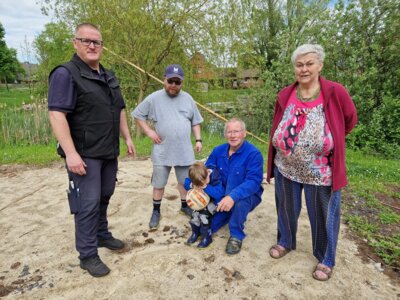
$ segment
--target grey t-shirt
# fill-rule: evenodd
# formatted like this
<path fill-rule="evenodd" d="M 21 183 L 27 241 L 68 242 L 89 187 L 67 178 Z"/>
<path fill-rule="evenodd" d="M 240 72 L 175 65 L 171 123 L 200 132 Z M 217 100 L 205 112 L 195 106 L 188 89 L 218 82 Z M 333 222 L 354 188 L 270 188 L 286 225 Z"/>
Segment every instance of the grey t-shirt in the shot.
<path fill-rule="evenodd" d="M 154 122 L 155 130 L 162 140 L 162 144 L 153 144 L 151 157 L 154 165 L 171 166 L 187 166 L 192 164 L 195 160 L 193 148 L 191 141 L 191 131 L 192 127 L 203 122 L 203 119 L 192 97 L 187 92 L 181 91 L 176 97 L 170 97 L 163 88 L 153 93 L 148 96 L 136 107 L 132 113 L 133 117 L 140 120 L 150 120 Z"/>

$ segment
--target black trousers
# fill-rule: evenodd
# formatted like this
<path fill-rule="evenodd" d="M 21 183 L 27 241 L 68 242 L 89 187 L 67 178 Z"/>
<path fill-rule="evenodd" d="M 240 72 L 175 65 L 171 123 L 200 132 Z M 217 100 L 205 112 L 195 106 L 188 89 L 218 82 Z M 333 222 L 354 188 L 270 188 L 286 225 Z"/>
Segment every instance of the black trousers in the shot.
<path fill-rule="evenodd" d="M 74 215 L 75 225 L 75 236 L 76 248 L 79 253 L 79 258 L 83 259 L 97 255 L 97 242 L 98 238 L 107 239 L 111 238 L 112 236 L 108 229 L 107 209 L 109 204 L 109 201 L 114 192 L 116 183 L 116 177 L 118 166 L 118 159 L 107 160 L 83 158 L 86 164 L 86 175 L 82 176 L 72 173 L 68 171 L 69 185 L 68 198 L 71 211 Z"/>

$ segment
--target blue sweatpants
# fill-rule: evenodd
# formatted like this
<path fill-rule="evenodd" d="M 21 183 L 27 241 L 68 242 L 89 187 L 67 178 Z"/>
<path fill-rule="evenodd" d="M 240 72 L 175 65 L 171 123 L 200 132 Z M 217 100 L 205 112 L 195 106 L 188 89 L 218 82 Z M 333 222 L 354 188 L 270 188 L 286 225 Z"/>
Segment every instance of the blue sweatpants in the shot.
<path fill-rule="evenodd" d="M 70 191 L 68 195 L 71 212 L 74 214 L 75 226 L 75 234 L 76 248 L 79 253 L 79 258 L 83 259 L 97 255 L 97 242 L 98 238 L 109 239 L 113 236 L 108 229 L 107 210 L 110 199 L 114 192 L 116 183 L 116 175 L 118 167 L 118 163 L 117 159 L 107 160 L 84 158 L 83 159 L 86 164 L 86 175 L 82 176 L 67 171 L 70 182 Z"/>
<path fill-rule="evenodd" d="M 244 232 L 245 224 L 247 219 L 247 215 L 256 207 L 260 204 L 261 198 L 255 194 L 250 197 L 236 201 L 232 209 L 228 212 L 218 212 L 212 217 L 211 226 L 213 233 L 217 232 L 220 228 L 229 223 L 229 228 L 231 236 L 240 240 L 243 240 L 246 236 Z"/>
<path fill-rule="evenodd" d="M 301 209 L 301 195 L 303 188 L 304 191 L 307 209 L 311 227 L 313 255 L 317 258 L 319 262 L 329 267 L 333 267 L 335 263 L 336 249 L 340 224 L 340 214 L 341 194 L 340 190 L 333 192 L 331 186 L 319 186 L 304 184 L 292 181 L 286 178 L 275 168 L 274 172 L 275 178 L 275 197 L 278 220 L 278 232 L 277 236 L 278 244 L 288 249 L 292 250 L 296 249 L 296 237 L 298 221 Z"/>

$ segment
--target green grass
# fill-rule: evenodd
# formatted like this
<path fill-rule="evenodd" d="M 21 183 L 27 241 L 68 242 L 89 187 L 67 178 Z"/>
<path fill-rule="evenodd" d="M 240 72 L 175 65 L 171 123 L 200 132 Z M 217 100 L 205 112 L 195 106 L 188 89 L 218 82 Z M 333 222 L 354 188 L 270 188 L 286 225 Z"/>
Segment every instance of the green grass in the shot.
<path fill-rule="evenodd" d="M 54 141 L 47 145 L 39 145 L 17 146 L 6 146 L 0 147 L 0 164 L 22 164 L 35 165 L 39 166 L 48 164 L 59 159 L 59 157 L 56 153 L 56 145 L 55 141 Z"/>
<path fill-rule="evenodd" d="M 400 214 L 396 214 L 396 213 L 386 208 L 382 211 L 381 211 L 379 215 L 379 219 L 382 224 L 400 224 Z"/>
<path fill-rule="evenodd" d="M 379 157 L 365 154 L 365 153 L 347 150 L 347 166 L 349 182 L 349 186 L 344 190 L 344 210 L 343 215 L 350 228 L 360 236 L 368 241 L 367 242 L 382 259 L 387 264 L 395 268 L 400 268 L 400 211 L 395 207 L 399 208 L 400 198 L 400 160 L 386 159 Z"/>
<path fill-rule="evenodd" d="M 29 87 L 25 85 L 10 85 L 10 89 L 8 92 L 6 87 L 0 85 L 0 147 L 16 145 L 34 145 L 41 144 L 48 145 L 51 138 L 51 130 L 47 115 L 47 106 L 41 101 L 39 101 L 37 97 L 31 96 Z"/>
<path fill-rule="evenodd" d="M 400 160 L 386 159 L 381 156 L 377 156 L 369 155 L 359 151 L 354 151 L 348 150 L 346 158 L 348 168 L 348 172 L 349 180 L 354 184 L 368 182 L 372 184 L 378 184 L 382 182 L 398 183 L 400 178 Z"/>
<path fill-rule="evenodd" d="M 35 104 L 30 104 L 29 108 L 24 109 L 17 107 L 9 107 L 0 109 L 0 127 L 1 131 L 0 138 L 0 146 L 11 145 L 32 145 L 43 144 L 47 145 L 50 141 L 52 135 L 50 125 L 48 120 L 47 107 Z"/>
<path fill-rule="evenodd" d="M 370 223 L 362 217 L 360 216 L 350 215 L 345 219 L 347 219 L 349 223 L 351 228 L 357 230 L 362 236 L 367 238 L 372 239 L 373 235 L 374 234 L 378 231 L 378 227 L 376 224 L 372 224 Z"/>
<path fill-rule="evenodd" d="M 0 85 L 0 109 L 8 106 L 20 106 L 24 104 L 32 103 L 33 101 L 29 87 L 25 85 L 19 85 L 17 86 L 13 85 L 9 85 L 10 90 L 8 92 L 7 90 L 5 86 L 6 85 Z"/>
<path fill-rule="evenodd" d="M 382 258 L 385 263 L 389 265 L 393 265 L 398 267 L 400 255 L 400 234 L 391 237 L 387 237 L 383 238 L 378 241 L 375 241 L 371 242 L 371 245 L 379 256 Z"/>

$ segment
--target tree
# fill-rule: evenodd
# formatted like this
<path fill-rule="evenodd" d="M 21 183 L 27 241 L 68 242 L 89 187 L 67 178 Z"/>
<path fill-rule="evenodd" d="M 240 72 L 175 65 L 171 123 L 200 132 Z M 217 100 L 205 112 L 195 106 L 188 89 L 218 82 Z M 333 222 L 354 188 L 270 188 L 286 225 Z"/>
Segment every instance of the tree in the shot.
<path fill-rule="evenodd" d="M 325 64 L 325 73 L 332 79 L 340 82 L 347 87 L 357 107 L 359 119 L 359 123 L 351 137 L 350 143 L 355 147 L 396 156 L 400 154 L 400 142 L 399 138 L 400 126 L 400 108 L 398 104 L 400 97 L 400 88 L 398 83 L 400 79 L 400 8 L 398 0 L 379 1 L 375 0 L 352 0 L 345 4 L 340 0 L 331 14 L 330 20 L 326 27 L 326 38 L 323 42 L 328 55 Z"/>
<path fill-rule="evenodd" d="M 39 66 L 36 75 L 40 84 L 39 93 L 43 94 L 47 93 L 48 83 L 48 77 L 51 70 L 58 65 L 63 63 L 70 59 L 74 52 L 72 44 L 72 38 L 73 36 L 72 31 L 63 21 L 58 23 L 50 23 L 45 25 L 45 29 L 36 38 L 33 43 L 34 47 L 36 50 Z"/>
<path fill-rule="evenodd" d="M 400 35 L 400 8 L 398 0 L 360 0 L 338 1 L 334 8 L 327 9 L 327 1 L 299 1 L 291 0 L 283 1 L 263 0 L 239 1 L 244 8 L 247 4 L 247 9 L 240 9 L 249 19 L 246 43 L 239 58 L 245 60 L 238 62 L 247 66 L 256 65 L 264 70 L 265 87 L 249 99 L 246 105 L 250 108 L 239 110 L 243 118 L 252 120 L 256 127 L 250 129 L 259 132 L 269 132 L 270 124 L 269 120 L 278 91 L 293 81 L 293 71 L 290 60 L 291 53 L 299 45 L 308 42 L 322 44 L 326 53 L 322 75 L 330 79 L 341 83 L 348 89 L 357 107 L 360 122 L 348 139 L 351 146 L 394 156 L 400 155 L 400 108 L 399 104 L 400 94 Z"/>
<path fill-rule="evenodd" d="M 214 1 L 208 0 L 140 0 L 133 1 L 123 0 L 110 0 L 106 1 L 86 0 L 47 0 L 45 6 L 54 9 L 57 18 L 72 27 L 82 22 L 91 22 L 98 25 L 101 29 L 105 47 L 134 63 L 150 73 L 162 78 L 166 65 L 178 62 L 188 71 L 189 51 L 194 49 L 193 45 L 209 39 L 204 36 L 208 25 L 206 16 L 210 10 L 215 9 Z M 105 50 L 103 62 L 116 71 L 121 82 L 128 107 L 133 106 L 142 101 L 146 93 L 158 87 L 153 85 L 149 76 L 138 71 L 127 65 L 117 57 L 109 54 Z M 186 80 L 190 81 L 190 74 L 186 75 Z"/>
<path fill-rule="evenodd" d="M 5 33 L 3 25 L 0 22 L 0 77 L 2 81 L 3 79 L 6 85 L 8 91 L 8 82 L 16 79 L 17 73 L 24 73 L 23 69 L 19 63 L 17 58 L 17 54 L 16 50 L 12 48 L 8 48 L 4 39 Z"/>
<path fill-rule="evenodd" d="M 289 0 L 285 1 L 277 0 L 247 0 L 231 1 L 240 7 L 239 11 L 242 28 L 239 33 L 243 42 L 241 46 L 237 48 L 238 52 L 238 65 L 244 68 L 256 68 L 260 70 L 265 83 L 264 89 L 256 91 L 246 102 L 247 109 L 240 108 L 238 112 L 243 119 L 247 121 L 250 130 L 260 133 L 268 133 L 272 122 L 272 112 L 278 91 L 293 81 L 293 68 L 290 60 L 292 52 L 300 45 L 307 42 L 321 42 L 321 31 L 328 18 L 328 11 L 327 6 L 330 1 L 322 0 L 313 0 L 307 1 Z"/>

